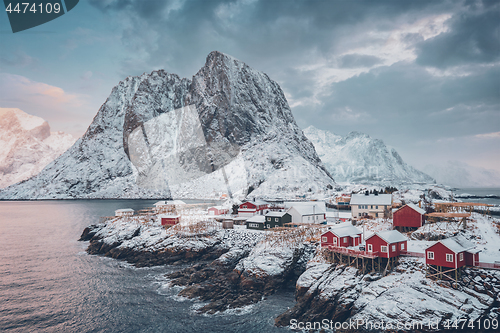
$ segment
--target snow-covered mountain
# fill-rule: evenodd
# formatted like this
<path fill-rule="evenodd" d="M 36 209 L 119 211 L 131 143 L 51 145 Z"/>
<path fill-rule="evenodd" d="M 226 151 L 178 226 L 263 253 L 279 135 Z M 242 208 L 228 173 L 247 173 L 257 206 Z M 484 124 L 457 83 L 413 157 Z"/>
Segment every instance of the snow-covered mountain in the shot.
<path fill-rule="evenodd" d="M 337 182 L 344 182 L 383 185 L 393 185 L 419 183 L 435 183 L 433 178 L 405 163 L 395 149 L 389 149 L 382 140 L 372 138 L 365 134 L 357 132 L 352 132 L 344 137 L 310 126 L 304 130 L 304 133 L 314 145 L 317 152 L 327 169 Z"/>
<path fill-rule="evenodd" d="M 135 77 L 129 77 L 116 86 L 98 112 L 85 134 L 65 153 L 32 179 L 0 191 L 0 198 L 140 198 L 163 197 L 190 198 L 214 197 L 222 192 L 229 192 L 242 198 L 251 192 L 251 196 L 291 198 L 298 194 L 320 193 L 335 182 L 324 167 L 313 146 L 296 124 L 281 88 L 266 75 L 227 55 L 214 51 L 208 55 L 205 66 L 190 80 L 161 70 Z"/>
<path fill-rule="evenodd" d="M 69 148 L 76 141 L 71 135 L 60 132 L 51 132 L 49 124 L 43 119 L 26 113 L 19 109 L 13 108 L 0 108 L 0 188 L 6 187 L 31 177 L 37 174 L 47 165 Z"/>
<path fill-rule="evenodd" d="M 500 187 L 500 173 L 496 170 L 474 167 L 466 163 L 458 161 L 447 161 L 444 165 L 438 165 L 430 164 L 425 166 L 423 170 L 430 175 L 436 178 L 437 182 L 451 186 L 463 188 L 476 187 Z"/>

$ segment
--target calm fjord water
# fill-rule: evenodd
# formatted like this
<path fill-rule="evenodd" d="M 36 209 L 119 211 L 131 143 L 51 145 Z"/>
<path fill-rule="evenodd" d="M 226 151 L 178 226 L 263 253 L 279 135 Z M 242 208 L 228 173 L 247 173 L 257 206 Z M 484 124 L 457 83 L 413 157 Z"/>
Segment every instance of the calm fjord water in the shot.
<path fill-rule="evenodd" d="M 71 201 L 0 202 L 0 332 L 282 332 L 287 330 L 273 327 L 274 318 L 294 304 L 293 292 L 285 292 L 275 295 L 240 313 L 207 316 L 194 313 L 193 309 L 198 305 L 195 301 L 178 299 L 176 295 L 179 289 L 168 287 L 163 274 L 173 271 L 172 266 L 138 269 L 120 261 L 86 254 L 87 242 L 77 242 L 78 238 L 85 227 L 98 221 L 99 217 L 112 214 L 115 209 L 128 207 L 136 209 L 152 205 L 155 201 L 147 200 L 81 200 Z"/>

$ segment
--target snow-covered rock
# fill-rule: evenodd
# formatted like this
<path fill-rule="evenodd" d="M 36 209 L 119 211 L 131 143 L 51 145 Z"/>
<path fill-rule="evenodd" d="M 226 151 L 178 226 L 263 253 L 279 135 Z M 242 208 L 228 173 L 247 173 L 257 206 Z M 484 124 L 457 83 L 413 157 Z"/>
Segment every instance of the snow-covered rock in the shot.
<path fill-rule="evenodd" d="M 397 186 L 402 184 L 423 183 L 435 183 L 433 178 L 405 163 L 395 149 L 387 147 L 382 140 L 372 138 L 366 134 L 356 132 L 352 132 L 344 137 L 310 126 L 304 130 L 304 133 L 314 145 L 317 152 L 329 172 L 337 182 L 361 183 L 366 184 L 374 184 L 382 186 Z"/>
<path fill-rule="evenodd" d="M 451 288 L 449 283 L 431 280 L 425 277 L 425 267 L 423 259 L 401 258 L 398 267 L 385 277 L 378 273 L 362 274 L 355 267 L 325 263 L 315 260 L 309 263 L 307 270 L 297 279 L 297 304 L 275 320 L 278 326 L 289 326 L 291 318 L 301 322 L 321 322 L 324 318 L 334 323 L 353 322 L 359 325 L 350 331 L 356 332 L 393 330 L 394 331 L 412 331 L 412 328 L 405 330 L 405 324 L 420 323 L 427 326 L 425 331 L 436 331 L 442 329 L 448 319 L 452 323 L 456 320 L 476 320 L 484 316 L 496 316 L 494 293 L 478 292 L 467 284 L 469 278 L 465 277 L 460 281 L 456 289 Z M 492 277 L 497 286 L 500 282 L 497 277 Z M 467 276 L 474 277 L 475 272 L 467 272 Z M 378 329 L 370 326 L 376 324 Z M 435 325 L 429 328 L 429 324 Z"/>
<path fill-rule="evenodd" d="M 190 81 L 161 70 L 135 77 L 129 77 L 117 85 L 99 111 L 83 137 L 72 147 L 37 176 L 28 181 L 0 192 L 0 198 L 34 199 L 51 198 L 149 198 L 154 197 L 207 198 L 221 192 L 230 193 L 243 198 L 251 191 L 251 196 L 293 198 L 298 194 L 322 194 L 334 181 L 323 165 L 313 146 L 297 125 L 281 88 L 266 75 L 227 55 L 214 51 L 208 55 L 205 65 Z"/>
<path fill-rule="evenodd" d="M 51 132 L 49 124 L 43 119 L 26 113 L 19 109 L 13 108 L 0 108 L 0 189 L 27 179 L 37 174 L 46 166 L 70 147 L 76 141 L 71 135 L 60 132 Z"/>

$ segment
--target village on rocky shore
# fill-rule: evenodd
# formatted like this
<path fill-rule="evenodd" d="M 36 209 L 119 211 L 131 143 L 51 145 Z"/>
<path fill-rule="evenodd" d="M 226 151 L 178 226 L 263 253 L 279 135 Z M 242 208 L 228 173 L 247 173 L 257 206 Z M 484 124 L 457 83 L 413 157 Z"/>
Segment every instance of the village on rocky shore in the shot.
<path fill-rule="evenodd" d="M 341 329 L 352 332 L 385 330 L 422 332 L 464 328 L 475 331 L 487 330 L 498 326 L 500 310 L 500 221 L 489 209 L 489 205 L 457 201 L 448 190 L 435 186 L 425 190 L 376 189 L 368 187 L 355 193 L 339 192 L 323 201 L 296 200 L 284 202 L 256 199 L 240 202 L 231 199 L 223 200 L 219 206 L 173 200 L 158 201 L 152 208 L 139 211 L 124 208 L 85 229 L 80 240 L 89 242 L 87 252 L 126 261 L 138 267 L 169 265 L 179 268 L 166 276 L 170 285 L 180 287 L 179 296 L 201 303 L 196 312 L 211 314 L 252 306 L 279 290 L 295 288 L 296 305 L 276 318 L 274 324 L 295 329 Z"/>

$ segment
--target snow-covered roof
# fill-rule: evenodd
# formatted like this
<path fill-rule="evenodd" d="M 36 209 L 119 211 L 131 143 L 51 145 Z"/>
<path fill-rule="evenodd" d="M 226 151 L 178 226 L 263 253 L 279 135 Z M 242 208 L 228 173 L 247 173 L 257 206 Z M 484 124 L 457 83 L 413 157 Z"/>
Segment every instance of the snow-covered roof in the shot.
<path fill-rule="evenodd" d="M 422 215 L 426 213 L 427 212 L 423 209 L 412 203 L 409 203 L 405 205 L 405 206 L 401 207 L 398 209 L 396 211 L 401 209 L 406 206 L 407 206 L 411 208 Z"/>
<path fill-rule="evenodd" d="M 287 208 L 291 208 L 292 206 L 305 205 L 313 205 L 311 204 L 321 205 L 326 207 L 326 203 L 323 201 L 285 201 L 284 203 L 284 207 Z"/>
<path fill-rule="evenodd" d="M 351 197 L 351 205 L 357 205 L 361 204 L 366 205 L 392 205 L 392 195 L 390 194 L 380 194 L 376 195 L 372 194 L 368 195 L 362 194 L 353 194 Z"/>
<path fill-rule="evenodd" d="M 457 253 L 473 249 L 475 246 L 474 244 L 466 239 L 462 236 L 461 235 L 457 235 L 457 236 L 452 237 L 441 240 L 439 242 L 455 253 Z"/>
<path fill-rule="evenodd" d="M 362 231 L 361 231 L 357 228 L 351 225 L 341 225 L 343 226 L 329 228 L 329 232 L 330 231 L 339 237 L 353 236 L 354 235 L 362 234 Z"/>
<path fill-rule="evenodd" d="M 319 204 L 315 202 L 312 202 L 308 204 L 302 204 L 294 205 L 289 209 L 294 209 L 302 215 L 325 214 L 326 212 L 326 208 L 324 204 Z"/>
<path fill-rule="evenodd" d="M 256 200 L 247 200 L 242 203 L 243 204 L 249 202 L 247 203 L 251 203 L 258 206 L 263 205 L 269 204 L 268 203 L 268 202 L 258 199 L 254 199 Z"/>
<path fill-rule="evenodd" d="M 392 230 L 388 231 L 385 231 L 376 233 L 368 237 L 366 240 L 376 235 L 377 235 L 384 240 L 389 244 L 395 243 L 398 242 L 407 241 L 407 238 L 397 230 Z"/>
<path fill-rule="evenodd" d="M 285 214 L 287 213 L 284 211 L 280 212 L 272 211 L 273 212 L 269 212 L 264 216 L 275 217 L 281 217 Z"/>
<path fill-rule="evenodd" d="M 164 201 L 159 201 L 154 204 L 157 208 L 159 206 L 170 205 L 182 205 L 187 204 L 183 201 L 179 200 L 162 200 Z"/>
<path fill-rule="evenodd" d="M 261 223 L 265 223 L 265 216 L 261 215 L 254 215 L 246 220 L 246 222 Z"/>

